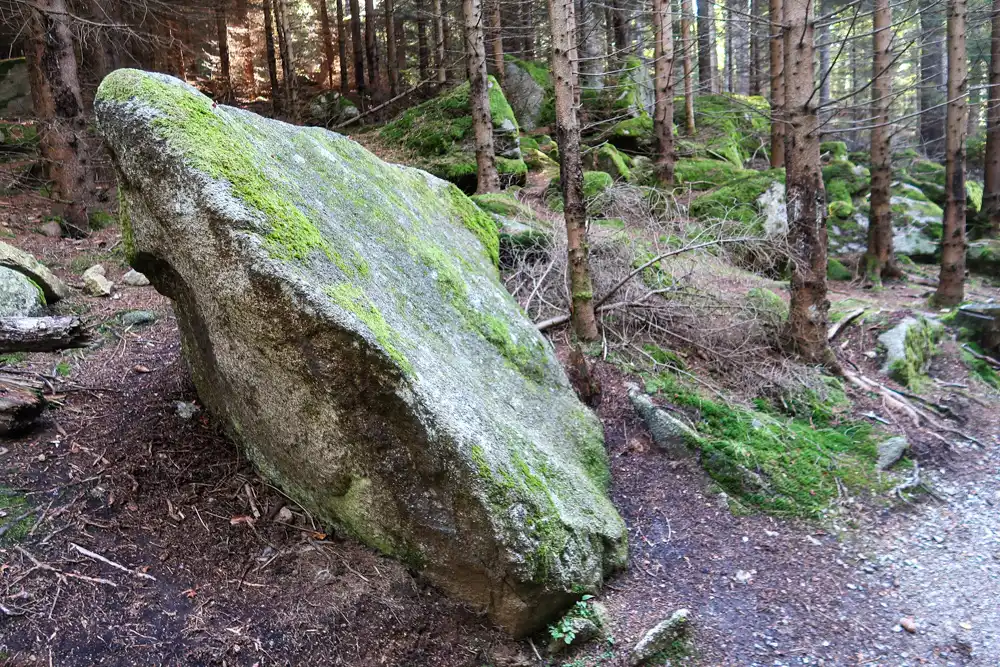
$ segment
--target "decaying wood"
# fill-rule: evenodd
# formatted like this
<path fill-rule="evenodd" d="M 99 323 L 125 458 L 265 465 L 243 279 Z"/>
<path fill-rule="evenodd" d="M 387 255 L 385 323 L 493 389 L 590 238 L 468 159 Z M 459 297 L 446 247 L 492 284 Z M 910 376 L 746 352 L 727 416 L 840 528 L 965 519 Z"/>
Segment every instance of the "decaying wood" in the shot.
<path fill-rule="evenodd" d="M 40 352 L 82 347 L 89 343 L 90 335 L 79 318 L 70 316 L 57 316 L 55 317 L 12 317 L 0 318 L 0 353 L 19 352 Z"/>
<path fill-rule="evenodd" d="M 0 373 L 0 435 L 15 433 L 29 427 L 45 408 L 46 402 L 42 396 L 44 385 L 41 381 Z"/>
<path fill-rule="evenodd" d="M 837 323 L 831 326 L 828 332 L 828 341 L 833 341 L 848 325 L 864 313 L 864 308 L 859 308 L 849 313 L 841 320 Z"/>

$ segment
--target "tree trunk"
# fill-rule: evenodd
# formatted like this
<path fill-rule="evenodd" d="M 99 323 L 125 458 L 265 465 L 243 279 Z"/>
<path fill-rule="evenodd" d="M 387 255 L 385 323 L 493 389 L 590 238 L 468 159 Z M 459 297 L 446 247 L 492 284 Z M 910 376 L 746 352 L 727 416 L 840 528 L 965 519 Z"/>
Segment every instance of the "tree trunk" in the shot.
<path fill-rule="evenodd" d="M 216 0 L 215 9 L 215 17 L 220 63 L 220 88 L 216 95 L 220 101 L 229 101 L 233 91 L 230 65 L 230 57 L 228 43 L 228 29 L 225 8 L 225 0 Z"/>
<path fill-rule="evenodd" d="M 356 92 L 363 97 L 366 87 L 364 73 L 364 44 L 362 40 L 360 9 L 359 0 L 349 0 L 351 15 L 350 19 L 355 81 Z"/>
<path fill-rule="evenodd" d="M 654 100 L 654 133 L 657 144 L 657 156 L 656 160 L 658 176 L 663 183 L 668 184 L 673 182 L 674 163 L 672 131 L 673 121 L 673 26 L 670 0 L 653 0 L 653 13 L 652 17 L 654 38 L 654 83 L 655 87 Z"/>
<path fill-rule="evenodd" d="M 251 30 L 247 0 L 237 0 L 237 17 L 240 23 L 240 48 L 242 52 L 240 56 L 243 64 L 243 76 L 245 83 L 247 97 L 252 100 L 257 97 L 257 89 L 254 58 L 251 35 Z"/>
<path fill-rule="evenodd" d="M 830 49 L 829 40 L 830 32 L 829 25 L 825 24 L 817 28 L 817 40 L 819 43 L 819 75 L 821 79 L 819 93 L 819 107 L 823 109 L 830 99 L 831 85 L 830 87 L 831 76 L 827 76 L 827 71 L 831 67 L 830 58 Z M 825 14 L 829 10 L 830 0 L 820 0 L 819 5 L 821 14 Z"/>
<path fill-rule="evenodd" d="M 393 0 L 385 0 L 384 6 L 386 25 L 386 63 L 391 97 L 395 97 L 399 91 L 399 74 L 396 51 L 397 47 L 396 41 L 397 37 L 395 28 L 396 24 L 394 14 Z M 402 33 L 398 37 L 403 38 Z"/>
<path fill-rule="evenodd" d="M 442 1 L 440 0 L 434 0 L 435 42 L 435 48 L 437 72 L 437 82 L 440 87 L 444 87 L 447 83 L 448 76 L 447 67 L 446 45 L 447 39 Z"/>
<path fill-rule="evenodd" d="M 944 88 L 945 81 L 943 65 L 944 60 L 941 43 L 941 29 L 944 22 L 940 0 L 920 0 L 920 32 L 923 38 L 920 42 L 920 136 L 923 150 L 930 159 L 941 159 L 944 155 L 945 116 L 946 116 Z"/>
<path fill-rule="evenodd" d="M 553 76 L 555 95 L 556 136 L 560 157 L 560 179 L 564 201 L 571 300 L 571 321 L 577 337 L 586 341 L 596 340 L 599 336 L 594 305 L 593 287 L 590 275 L 586 231 L 586 208 L 583 192 L 583 170 L 581 148 L 581 132 L 578 115 L 579 104 L 574 0 L 547 0 L 551 31 L 551 71 Z"/>
<path fill-rule="evenodd" d="M 272 113 L 276 116 L 280 114 L 283 106 L 281 89 L 279 84 L 274 39 L 274 30 L 272 14 L 272 0 L 263 0 L 264 21 L 266 53 L 270 80 L 272 103 Z"/>
<path fill-rule="evenodd" d="M 407 43 L 408 43 L 404 18 L 401 11 L 399 14 L 394 12 L 394 35 L 398 41 L 396 44 L 396 65 L 397 87 L 402 83 L 401 74 L 407 67 Z"/>
<path fill-rule="evenodd" d="M 820 167 L 819 132 L 814 92 L 814 23 L 812 15 L 812 0 L 785 0 L 783 9 L 784 29 L 785 118 L 787 122 L 786 143 L 786 191 L 789 245 L 792 254 L 791 267 L 791 298 L 787 336 L 791 349 L 809 363 L 836 363 L 827 344 L 828 308 L 826 279 L 827 263 L 827 241 L 825 191 Z"/>
<path fill-rule="evenodd" d="M 683 65 L 685 112 L 685 131 L 688 136 L 693 136 L 696 132 L 693 101 L 694 95 L 692 55 L 695 45 L 692 36 L 692 29 L 693 17 L 692 0 L 682 0 L 682 14 L 681 33 L 683 52 Z"/>
<path fill-rule="evenodd" d="M 613 27 L 615 39 L 615 58 L 618 63 L 622 61 L 632 52 L 629 30 L 629 22 L 626 14 L 627 8 L 625 5 L 626 0 L 612 0 L 611 5 L 612 9 Z"/>
<path fill-rule="evenodd" d="M 320 10 L 321 36 L 323 43 L 325 60 L 323 65 L 325 72 L 324 78 L 332 89 L 333 86 L 334 50 L 329 17 L 327 0 L 320 0 Z"/>
<path fill-rule="evenodd" d="M 724 17 L 725 23 L 724 66 L 724 83 L 726 92 L 732 93 L 735 92 L 735 83 L 734 40 L 735 26 L 733 10 L 734 0 L 726 0 Z"/>
<path fill-rule="evenodd" d="M 769 0 L 769 20 L 770 42 L 769 46 L 770 66 L 770 95 L 771 117 L 770 164 L 772 168 L 780 168 L 785 166 L 784 121 L 785 92 L 783 42 L 783 0 Z"/>
<path fill-rule="evenodd" d="M 499 179 L 495 163 L 492 126 L 487 75 L 485 45 L 482 27 L 483 21 L 481 0 L 463 0 L 464 36 L 468 78 L 470 82 L 470 101 L 475 141 L 475 149 L 477 165 L 477 193 L 499 192 Z"/>
<path fill-rule="evenodd" d="M 593 0 L 577 0 L 577 14 L 579 25 L 578 51 L 580 58 L 579 66 L 581 85 L 582 89 L 598 90 L 603 89 L 603 75 L 599 43 L 599 24 L 594 8 Z"/>
<path fill-rule="evenodd" d="M 983 208 L 988 227 L 988 234 L 995 238 L 1000 236 L 1000 0 L 993 0 L 990 73 L 989 78 L 989 93 L 988 97 Z"/>
<path fill-rule="evenodd" d="M 892 15 L 889 0 L 874 0 L 873 31 L 873 91 L 871 109 L 873 125 L 871 132 L 871 185 L 868 242 L 864 265 L 867 279 L 876 284 L 881 284 L 882 278 L 897 277 L 900 271 L 894 267 L 892 217 L 890 206 L 891 165 L 889 111 L 892 73 L 891 32 Z"/>
<path fill-rule="evenodd" d="M 376 18 L 373 0 L 365 0 L 365 46 L 368 68 L 368 82 L 373 91 L 380 89 L 380 72 L 378 48 L 378 43 L 375 24 Z"/>
<path fill-rule="evenodd" d="M 961 303 L 964 297 L 964 283 L 966 248 L 965 136 L 967 121 L 967 79 L 966 28 L 967 0 L 947 0 L 947 39 L 948 61 L 946 125 L 945 147 L 946 165 L 944 218 L 942 236 L 940 278 L 932 301 L 939 307 L 950 307 Z"/>
<path fill-rule="evenodd" d="M 698 42 L 698 56 L 699 90 L 704 94 L 718 93 L 717 83 L 715 47 L 712 28 L 713 18 L 713 6 L 711 0 L 698 0 L 698 15 L 697 20 Z"/>
<path fill-rule="evenodd" d="M 340 92 L 345 95 L 349 90 L 348 62 L 347 53 L 347 36 L 344 19 L 343 6 L 343 0 L 336 0 L 336 10 L 338 45 L 338 49 L 340 76 Z"/>
<path fill-rule="evenodd" d="M 534 7 L 533 0 L 521 0 L 520 4 L 522 11 L 522 57 L 527 60 L 532 60 L 535 58 L 534 37 L 535 29 L 533 11 Z"/>
<path fill-rule="evenodd" d="M 422 0 L 415 0 L 415 4 L 418 44 L 418 64 L 420 80 L 427 81 L 430 77 L 430 50 L 428 42 L 427 27 L 427 23 L 424 12 L 425 8 Z"/>
<path fill-rule="evenodd" d="M 504 54 L 502 36 L 502 22 L 500 0 L 491 0 L 491 26 L 490 26 L 493 69 L 498 82 L 503 86 L 504 84 Z"/>
<path fill-rule="evenodd" d="M 750 53 L 748 93 L 753 96 L 761 95 L 763 72 L 760 53 L 761 47 L 759 32 L 762 28 L 755 20 L 749 23 L 749 47 Z M 762 0 L 751 0 L 751 13 L 754 18 L 762 17 L 764 13 Z"/>
<path fill-rule="evenodd" d="M 297 95 L 298 82 L 296 76 L 295 58 L 290 27 L 289 14 L 287 6 L 287 0 L 276 0 L 276 9 L 279 41 L 284 79 L 285 97 L 288 115 L 293 121 L 297 119 L 298 112 Z"/>
<path fill-rule="evenodd" d="M 66 233 L 84 233 L 89 227 L 87 208 L 93 185 L 91 178 L 86 140 L 87 124 L 81 95 L 73 37 L 69 23 L 68 8 L 65 0 L 36 0 L 29 8 L 29 31 L 25 46 L 25 52 L 35 116 L 40 120 L 40 149 L 45 161 L 47 176 L 53 183 L 59 199 L 66 203 L 63 216 Z"/>

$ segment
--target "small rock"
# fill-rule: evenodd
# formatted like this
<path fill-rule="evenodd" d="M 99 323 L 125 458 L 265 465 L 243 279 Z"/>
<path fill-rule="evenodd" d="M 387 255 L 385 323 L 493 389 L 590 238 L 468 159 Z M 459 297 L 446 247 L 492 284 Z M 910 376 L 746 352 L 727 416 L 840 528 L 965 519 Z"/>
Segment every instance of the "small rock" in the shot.
<path fill-rule="evenodd" d="M 608 625 L 608 613 L 603 604 L 592 600 L 579 603 L 570 610 L 559 623 L 558 627 L 570 632 L 564 636 L 552 637 L 547 648 L 548 654 L 555 655 L 569 646 L 578 646 L 606 633 L 605 629 Z M 579 607 L 585 603 L 586 615 L 581 614 Z"/>
<path fill-rule="evenodd" d="M 899 624 L 901 627 L 911 634 L 916 633 L 917 629 L 914 619 L 910 617 L 904 617 L 900 619 Z"/>
<path fill-rule="evenodd" d="M 637 385 L 629 383 L 627 387 L 630 400 L 635 410 L 647 425 L 655 443 L 663 450 L 673 456 L 683 456 L 692 454 L 691 446 L 696 445 L 700 442 L 700 437 L 693 429 L 667 411 L 655 405 L 649 397 Z"/>
<path fill-rule="evenodd" d="M 907 450 L 909 446 L 907 439 L 903 436 L 896 436 L 883 441 L 878 444 L 878 458 L 876 466 L 877 470 L 883 471 L 887 470 L 898 461 L 899 461 Z"/>
<path fill-rule="evenodd" d="M 62 235 L 62 229 L 58 222 L 53 220 L 49 220 L 40 226 L 38 231 L 43 235 L 50 238 L 60 238 Z"/>
<path fill-rule="evenodd" d="M 690 613 L 688 609 L 681 609 L 674 612 L 669 619 L 664 620 L 647 632 L 632 650 L 629 659 L 629 664 L 634 667 L 642 664 L 669 645 L 684 634 L 689 621 Z"/>
<path fill-rule="evenodd" d="M 279 511 L 276 517 L 276 521 L 283 523 L 292 523 L 294 517 L 292 511 L 287 506 L 283 506 Z"/>
<path fill-rule="evenodd" d="M 156 321 L 157 315 L 151 311 L 137 310 L 125 312 L 121 314 L 121 321 L 124 326 L 139 326 L 152 324 Z"/>
<path fill-rule="evenodd" d="M 737 583 L 748 584 L 752 581 L 753 577 L 752 573 L 742 570 L 738 570 L 735 574 L 734 579 Z"/>
<path fill-rule="evenodd" d="M 150 285 L 150 282 L 145 275 L 131 268 L 122 278 L 122 282 L 127 285 L 133 287 L 142 287 Z"/>
<path fill-rule="evenodd" d="M 32 280 L 17 271 L 0 266 L 0 317 L 12 317 L 35 316 L 43 314 L 44 306 L 40 290 Z"/>
<path fill-rule="evenodd" d="M 175 411 L 178 416 L 185 420 L 189 420 L 194 417 L 194 415 L 198 413 L 200 408 L 192 402 L 178 401 L 175 404 Z"/>
<path fill-rule="evenodd" d="M 84 291 L 90 295 L 99 297 L 110 296 L 113 288 L 113 283 L 105 277 L 105 268 L 101 265 L 94 265 L 86 270 L 83 275 L 84 287 Z"/>

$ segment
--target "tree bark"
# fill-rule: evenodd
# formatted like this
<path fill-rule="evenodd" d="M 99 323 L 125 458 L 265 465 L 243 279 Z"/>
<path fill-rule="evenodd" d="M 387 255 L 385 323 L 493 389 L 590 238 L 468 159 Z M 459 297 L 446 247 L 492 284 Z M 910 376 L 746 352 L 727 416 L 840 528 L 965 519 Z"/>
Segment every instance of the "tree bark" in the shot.
<path fill-rule="evenodd" d="M 873 31 L 873 76 L 871 113 L 873 124 L 871 132 L 871 180 L 870 209 L 865 268 L 867 280 L 880 285 L 883 278 L 896 277 L 900 274 L 894 262 L 892 220 L 890 201 L 891 169 L 889 105 L 892 92 L 891 49 L 891 30 L 892 16 L 889 0 L 874 0 Z"/>
<path fill-rule="evenodd" d="M 386 28 L 386 63 L 391 97 L 395 97 L 399 91 L 399 70 L 397 69 L 396 40 L 397 39 L 394 12 L 393 0 L 385 0 L 384 5 Z"/>
<path fill-rule="evenodd" d="M 255 66 L 251 35 L 251 30 L 247 0 L 237 0 L 237 17 L 240 23 L 240 48 L 242 52 L 240 56 L 243 64 L 243 77 L 245 81 L 247 97 L 252 100 L 257 97 L 257 86 L 255 74 Z"/>
<path fill-rule="evenodd" d="M 761 95 L 763 71 L 760 52 L 761 42 L 759 34 L 761 27 L 754 21 L 750 21 L 749 26 L 749 43 L 750 57 L 748 91 L 749 95 L 756 96 Z M 762 17 L 764 13 L 762 0 L 751 0 L 751 13 L 754 18 Z"/>
<path fill-rule="evenodd" d="M 434 0 L 435 49 L 437 72 L 437 82 L 440 87 L 444 87 L 447 83 L 448 78 L 446 48 L 447 37 L 446 33 L 445 22 L 442 0 Z"/>
<path fill-rule="evenodd" d="M 819 70 L 818 74 L 821 78 L 819 93 L 819 102 L 820 108 L 824 108 L 830 99 L 831 87 L 831 80 L 832 76 L 826 76 L 826 72 L 830 67 L 830 48 L 829 41 L 830 31 L 829 26 L 824 24 L 817 29 L 817 39 L 819 43 Z M 830 0 L 820 0 L 819 5 L 821 14 L 826 14 L 830 6 Z"/>
<path fill-rule="evenodd" d="M 967 77 L 966 28 L 967 0 L 947 0 L 947 40 L 948 62 L 945 152 L 946 158 L 945 201 L 941 251 L 941 270 L 937 289 L 932 301 L 939 307 L 950 307 L 961 303 L 964 297 L 964 283 L 966 248 L 965 134 L 967 127 Z"/>
<path fill-rule="evenodd" d="M 947 100 L 944 94 L 945 80 L 943 65 L 944 60 L 941 43 L 941 30 L 944 23 L 940 0 L 920 0 L 920 31 L 923 38 L 920 43 L 920 108 L 921 114 L 919 119 L 921 144 L 926 155 L 932 159 L 941 159 L 944 155 L 944 143 L 946 110 L 945 105 Z"/>
<path fill-rule="evenodd" d="M 324 78 L 332 89 L 333 86 L 334 50 L 332 36 L 332 32 L 330 24 L 327 0 L 320 0 L 320 14 L 321 34 L 325 59 L 324 64 L 325 75 Z"/>
<path fill-rule="evenodd" d="M 359 0 L 349 0 L 349 5 L 351 13 L 350 21 L 354 68 L 355 83 L 356 91 L 363 97 L 366 88 L 364 72 L 364 44 L 362 40 L 360 9 Z"/>
<path fill-rule="evenodd" d="M 349 79 L 347 51 L 347 32 L 345 27 L 343 7 L 343 0 L 336 0 L 336 10 L 338 45 L 338 49 L 340 76 L 340 93 L 347 94 L 349 87 Z"/>
<path fill-rule="evenodd" d="M 483 21 L 481 0 L 463 0 L 464 36 L 468 78 L 470 83 L 470 101 L 475 141 L 475 149 L 477 165 L 477 193 L 499 192 L 499 179 L 495 163 L 492 123 L 489 100 L 485 45 L 482 27 Z"/>
<path fill-rule="evenodd" d="M 229 101 L 232 95 L 232 85 L 228 39 L 228 29 L 225 8 L 225 0 L 216 0 L 215 9 L 215 17 L 220 63 L 220 89 L 217 96 L 222 101 Z"/>
<path fill-rule="evenodd" d="M 827 263 L 827 241 L 825 192 L 820 165 L 819 132 L 814 92 L 814 22 L 812 14 L 812 0 L 785 0 L 783 10 L 783 43 L 785 86 L 786 152 L 786 191 L 789 245 L 791 252 L 791 299 L 787 331 L 787 340 L 792 351 L 811 363 L 836 363 L 827 344 L 828 308 L 826 279 Z"/>
<path fill-rule="evenodd" d="M 992 16 L 991 55 L 987 112 L 983 209 L 989 235 L 994 238 L 1000 236 L 1000 0 L 993 0 Z"/>
<path fill-rule="evenodd" d="M 418 63 L 419 73 L 421 81 L 427 81 L 430 77 L 430 50 L 428 41 L 427 24 L 423 0 L 415 0 L 415 5 L 418 42 Z"/>
<path fill-rule="evenodd" d="M 64 212 L 64 232 L 82 234 L 89 228 L 87 207 L 93 188 L 86 140 L 87 122 L 82 101 L 73 36 L 69 23 L 68 8 L 65 0 L 36 0 L 29 8 L 29 37 L 24 45 L 35 116 L 40 120 L 40 149 L 45 161 L 47 176 L 53 183 L 59 199 L 66 202 Z"/>
<path fill-rule="evenodd" d="M 785 166 L 784 123 L 785 90 L 784 72 L 783 18 L 783 0 L 769 0 L 769 26 L 770 42 L 769 46 L 770 66 L 770 95 L 771 117 L 770 164 L 772 168 L 780 168 Z"/>
<path fill-rule="evenodd" d="M 698 0 L 698 14 L 697 18 L 699 89 L 703 94 L 712 94 L 718 92 L 717 81 L 715 48 L 712 26 L 714 17 L 712 0 Z"/>
<path fill-rule="evenodd" d="M 368 82 L 370 87 L 374 90 L 378 90 L 381 86 L 380 81 L 380 69 L 379 62 L 378 43 L 376 31 L 376 16 L 373 0 L 365 0 L 365 48 L 367 57 L 368 71 Z"/>
<path fill-rule="evenodd" d="M 593 4 L 594 0 L 577 0 L 577 14 L 579 27 L 578 51 L 580 58 L 579 69 L 582 89 L 599 90 L 603 88 L 603 72 L 601 66 L 599 31 L 599 25 Z"/>
<path fill-rule="evenodd" d="M 298 113 L 297 95 L 298 97 L 295 58 L 287 4 L 287 0 L 276 0 L 276 17 L 278 29 L 278 33 L 284 79 L 285 98 L 288 116 L 294 121 L 297 117 Z"/>
<path fill-rule="evenodd" d="M 42 391 L 45 386 L 41 381 L 8 374 L 0 372 L 0 436 L 8 436 L 17 434 L 31 428 L 37 418 L 41 415 L 47 404 L 42 395 Z"/>
<path fill-rule="evenodd" d="M 0 318 L 0 354 L 15 352 L 47 352 L 70 348 L 82 348 L 90 342 L 90 336 L 79 318 L 71 316 L 58 316 L 56 317 L 8 317 Z"/>
<path fill-rule="evenodd" d="M 667 185 L 673 182 L 674 163 L 672 130 L 674 110 L 673 103 L 673 26 L 670 0 L 653 0 L 653 13 L 652 17 L 654 38 L 654 128 L 657 145 L 656 165 L 659 179 Z"/>
<path fill-rule="evenodd" d="M 694 91 L 692 55 L 695 45 L 692 36 L 692 29 L 693 17 L 692 0 L 682 0 L 682 14 L 681 33 L 683 53 L 683 65 L 685 112 L 685 131 L 688 136 L 693 136 L 696 132 L 693 101 L 694 97 Z"/>
<path fill-rule="evenodd" d="M 282 101 L 282 94 L 278 78 L 276 57 L 274 39 L 274 30 L 272 12 L 272 0 L 263 0 L 264 23 L 266 52 L 270 82 L 272 102 L 272 113 L 276 116 L 280 114 L 283 108 Z"/>
<path fill-rule="evenodd" d="M 547 0 L 551 31 L 551 71 L 553 76 L 555 95 L 556 136 L 560 157 L 560 179 L 564 201 L 564 213 L 567 235 L 572 327 L 578 338 L 587 341 L 598 339 L 598 331 L 594 304 L 593 287 L 590 275 L 586 231 L 586 208 L 583 193 L 583 169 L 581 149 L 581 131 L 578 115 L 579 101 L 574 0 Z"/>
<path fill-rule="evenodd" d="M 628 18 L 626 14 L 627 10 L 626 3 L 627 0 L 611 0 L 614 37 L 615 37 L 615 58 L 617 62 L 621 62 L 632 52 Z"/>
<path fill-rule="evenodd" d="M 735 91 L 734 32 L 736 32 L 735 27 L 733 8 L 734 0 L 726 0 L 724 17 L 725 23 L 724 64 L 724 83 L 726 92 L 734 93 Z"/>
<path fill-rule="evenodd" d="M 407 66 L 407 47 L 408 41 L 407 37 L 404 17 L 401 12 L 394 12 L 394 35 L 396 38 L 396 65 L 397 87 L 401 82 L 401 72 L 405 70 Z"/>
<path fill-rule="evenodd" d="M 489 0 L 488 5 L 490 18 L 489 33 L 489 39 L 491 54 L 491 59 L 488 65 L 488 70 L 492 70 L 499 83 L 504 86 L 504 54 L 502 36 L 502 18 L 501 13 L 500 0 Z"/>

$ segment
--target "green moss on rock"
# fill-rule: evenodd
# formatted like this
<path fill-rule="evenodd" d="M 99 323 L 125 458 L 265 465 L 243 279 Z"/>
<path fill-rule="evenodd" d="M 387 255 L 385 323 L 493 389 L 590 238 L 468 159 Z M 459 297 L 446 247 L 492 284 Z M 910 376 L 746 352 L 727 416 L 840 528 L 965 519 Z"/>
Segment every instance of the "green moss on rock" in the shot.
<path fill-rule="evenodd" d="M 854 276 L 853 272 L 844 265 L 840 260 L 830 257 L 832 258 L 828 258 L 827 267 L 827 277 L 829 280 L 842 281 L 848 281 L 853 280 Z"/>
<path fill-rule="evenodd" d="M 674 175 L 676 184 L 680 186 L 688 186 L 694 190 L 709 190 L 716 187 L 725 185 L 736 179 L 743 178 L 751 175 L 750 171 L 735 166 L 730 162 L 713 159 L 697 158 L 685 158 L 676 161 Z"/>
<path fill-rule="evenodd" d="M 886 359 L 882 371 L 904 386 L 917 390 L 925 377 L 943 331 L 943 326 L 938 322 L 922 316 L 907 318 L 878 338 L 879 343 L 886 351 Z"/>

